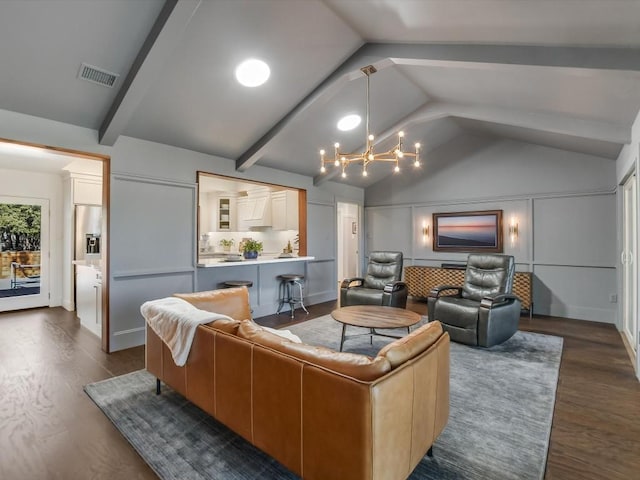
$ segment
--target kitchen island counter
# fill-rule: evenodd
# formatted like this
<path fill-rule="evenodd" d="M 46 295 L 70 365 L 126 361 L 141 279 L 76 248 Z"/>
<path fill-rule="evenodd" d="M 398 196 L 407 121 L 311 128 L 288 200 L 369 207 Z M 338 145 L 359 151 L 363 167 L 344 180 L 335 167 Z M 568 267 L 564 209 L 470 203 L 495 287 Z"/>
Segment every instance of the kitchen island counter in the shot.
<path fill-rule="evenodd" d="M 248 281 L 254 285 L 248 289 L 254 318 L 274 314 L 279 306 L 280 284 L 279 276 L 285 274 L 294 274 L 303 275 L 308 278 L 308 268 L 316 258 L 312 256 L 299 256 L 279 259 L 277 254 L 264 254 L 253 260 L 229 261 L 218 258 L 200 259 L 197 265 L 197 280 L 196 291 L 205 291 L 218 288 L 225 288 L 224 281 Z M 309 303 L 313 303 L 311 298 Z"/>
<path fill-rule="evenodd" d="M 282 258 L 278 258 L 278 256 L 266 256 L 260 256 L 256 259 L 245 259 L 237 261 L 228 261 L 223 258 L 216 258 L 200 259 L 197 265 L 199 268 L 222 267 L 231 267 L 268 264 L 294 262 L 314 260 L 316 258 L 312 256 L 299 256 Z"/>

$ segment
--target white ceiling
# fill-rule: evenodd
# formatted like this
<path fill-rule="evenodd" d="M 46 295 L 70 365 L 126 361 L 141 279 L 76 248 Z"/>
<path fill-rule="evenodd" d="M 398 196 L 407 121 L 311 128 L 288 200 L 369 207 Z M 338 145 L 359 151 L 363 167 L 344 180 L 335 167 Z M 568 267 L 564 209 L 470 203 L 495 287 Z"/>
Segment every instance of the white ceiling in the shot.
<path fill-rule="evenodd" d="M 351 25 L 366 41 L 375 42 L 486 44 L 566 46 L 613 46 L 640 47 L 640 34 L 638 22 L 640 6 L 636 0 L 324 0 L 328 5 Z"/>
<path fill-rule="evenodd" d="M 93 173 L 95 169 L 87 172 L 87 168 L 91 169 L 94 163 L 101 165 L 102 162 L 93 160 L 81 159 L 50 150 L 17 144 L 12 143 L 0 142 L 0 169 L 42 172 L 45 173 L 62 174 L 65 169 L 76 172 Z"/>
<path fill-rule="evenodd" d="M 372 63 L 379 69 L 371 78 L 371 130 L 381 142 L 376 149 L 388 149 L 395 130 L 405 129 L 407 144 L 423 143 L 423 158 L 428 161 L 429 151 L 469 131 L 613 159 L 630 139 L 630 127 L 640 108 L 640 0 L 180 0 L 175 4 L 159 0 L 41 1 L 2 0 L 0 20 L 0 108 L 29 114 L 100 130 L 101 143 L 110 144 L 125 135 L 235 159 L 240 171 L 258 164 L 315 177 L 318 184 L 332 176 L 319 177 L 319 148 L 325 148 L 331 154 L 334 141 L 351 151 L 363 148 L 364 125 L 349 133 L 339 132 L 334 125 L 344 113 L 364 113 L 366 80 L 358 69 Z M 240 86 L 234 79 L 234 66 L 247 57 L 261 58 L 271 65 L 271 78 L 264 86 L 251 89 Z M 112 89 L 79 80 L 77 74 L 82 62 L 122 74 Z M 387 176 L 388 165 L 376 165 L 367 179 L 352 173 L 346 181 L 365 188 Z"/>

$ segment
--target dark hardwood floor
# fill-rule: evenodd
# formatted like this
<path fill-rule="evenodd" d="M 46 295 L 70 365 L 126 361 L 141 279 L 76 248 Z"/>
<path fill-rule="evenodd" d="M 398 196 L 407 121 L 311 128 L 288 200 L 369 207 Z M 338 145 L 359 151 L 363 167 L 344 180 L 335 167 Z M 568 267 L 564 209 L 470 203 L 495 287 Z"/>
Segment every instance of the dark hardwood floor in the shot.
<path fill-rule="evenodd" d="M 138 479 L 157 478 L 154 473 L 82 390 L 85 384 L 144 368 L 144 348 L 139 347 L 107 355 L 101 351 L 98 339 L 81 327 L 74 314 L 59 308 L 29 310 L 0 314 L 0 480 L 47 479 Z M 522 317 L 521 329 L 564 337 L 564 347 L 549 452 L 546 479 L 577 479 L 640 479 L 640 387 L 618 332 L 612 325 L 549 317 Z M 286 314 L 263 317 L 257 322 L 270 326 L 285 326 L 329 313 L 335 306 L 334 301 L 309 307 L 309 316 L 297 310 L 293 320 Z M 427 304 L 411 301 L 408 308 L 424 314 Z"/>

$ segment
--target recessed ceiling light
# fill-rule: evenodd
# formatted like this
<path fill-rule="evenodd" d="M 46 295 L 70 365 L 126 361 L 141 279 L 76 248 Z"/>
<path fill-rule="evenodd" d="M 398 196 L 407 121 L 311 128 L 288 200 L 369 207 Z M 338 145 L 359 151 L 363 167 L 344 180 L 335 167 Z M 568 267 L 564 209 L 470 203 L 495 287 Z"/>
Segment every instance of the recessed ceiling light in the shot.
<path fill-rule="evenodd" d="M 357 127 L 361 122 L 361 117 L 356 114 L 350 114 L 340 119 L 337 124 L 337 128 L 342 131 L 348 131 L 353 129 Z"/>
<path fill-rule="evenodd" d="M 270 75 L 270 68 L 265 62 L 257 59 L 248 59 L 238 65 L 235 71 L 236 78 L 241 85 L 248 87 L 256 87 L 265 83 L 268 79 Z"/>

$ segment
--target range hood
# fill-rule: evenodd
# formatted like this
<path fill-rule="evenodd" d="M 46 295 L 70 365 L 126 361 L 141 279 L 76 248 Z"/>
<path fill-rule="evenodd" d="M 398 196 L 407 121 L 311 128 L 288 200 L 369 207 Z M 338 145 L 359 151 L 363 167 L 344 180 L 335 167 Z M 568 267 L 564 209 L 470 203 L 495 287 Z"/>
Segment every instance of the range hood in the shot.
<path fill-rule="evenodd" d="M 247 192 L 247 196 L 238 198 L 238 212 L 239 222 L 241 222 L 250 230 L 261 231 L 272 227 L 272 218 L 271 193 L 268 188 L 252 190 Z"/>

